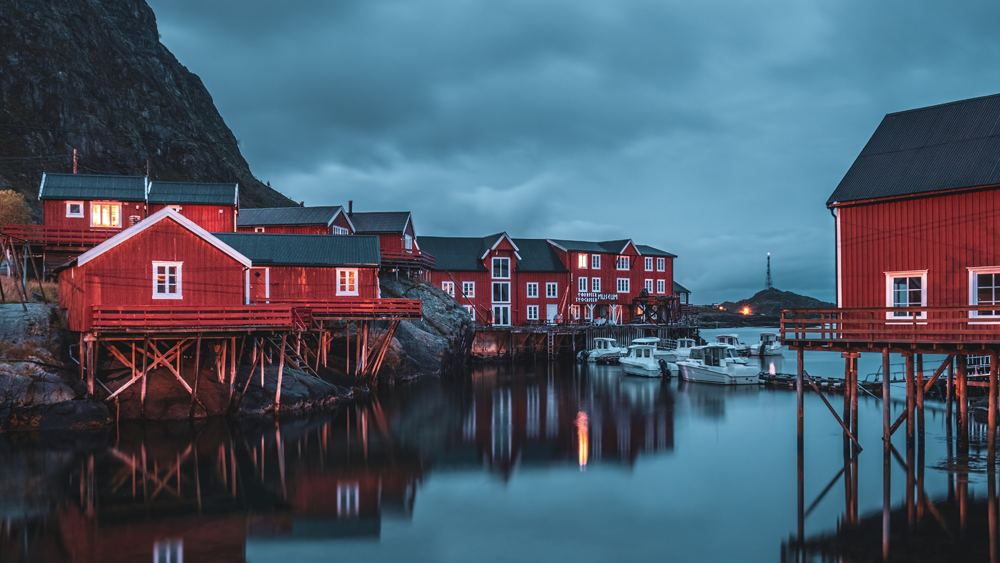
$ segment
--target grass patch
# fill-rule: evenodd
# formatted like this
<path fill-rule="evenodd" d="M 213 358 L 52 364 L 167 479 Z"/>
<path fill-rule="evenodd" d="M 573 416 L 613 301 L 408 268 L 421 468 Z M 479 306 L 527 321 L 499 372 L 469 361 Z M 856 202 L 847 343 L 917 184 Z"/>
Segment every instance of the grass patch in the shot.
<path fill-rule="evenodd" d="M 3 289 L 4 303 L 19 303 L 23 299 L 18 279 L 4 276 L 0 276 L 0 283 Z M 58 303 L 58 284 L 55 282 L 46 281 L 41 284 L 45 297 L 49 303 Z M 38 301 L 33 294 L 40 293 L 38 281 L 29 279 L 28 283 L 27 292 L 29 302 L 34 302 Z"/>

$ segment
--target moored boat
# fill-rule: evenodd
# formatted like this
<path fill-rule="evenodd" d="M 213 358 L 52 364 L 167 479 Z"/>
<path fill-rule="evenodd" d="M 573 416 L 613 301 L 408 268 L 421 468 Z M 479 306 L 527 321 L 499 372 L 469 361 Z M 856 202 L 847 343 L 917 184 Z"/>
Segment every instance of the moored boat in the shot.
<path fill-rule="evenodd" d="M 727 345 L 731 347 L 736 355 L 741 356 L 747 356 L 750 352 L 750 346 L 739 341 L 738 335 L 734 334 L 720 334 L 716 336 L 716 343 Z"/>
<path fill-rule="evenodd" d="M 778 334 L 771 332 L 762 332 L 760 336 L 760 341 L 750 347 L 750 356 L 773 356 L 782 355 L 782 345 Z"/>
<path fill-rule="evenodd" d="M 748 365 L 746 359 L 736 356 L 733 349 L 728 345 L 720 343 L 713 343 L 706 346 L 698 346 L 693 348 L 688 359 L 676 362 L 680 374 L 685 380 L 716 384 L 733 385 L 754 384 L 759 383 L 759 368 Z"/>
<path fill-rule="evenodd" d="M 633 344 L 629 346 L 627 355 L 620 358 L 619 363 L 626 374 L 631 375 L 649 377 L 670 377 L 676 370 L 676 365 L 671 369 L 672 364 L 663 359 L 656 356 L 656 345 L 644 343 L 642 344 Z"/>
<path fill-rule="evenodd" d="M 617 361 L 620 357 L 628 352 L 628 349 L 619 346 L 616 340 L 612 338 L 599 337 L 594 339 L 594 348 L 591 350 L 581 351 L 578 355 L 579 360 L 591 363 L 599 361 Z"/>

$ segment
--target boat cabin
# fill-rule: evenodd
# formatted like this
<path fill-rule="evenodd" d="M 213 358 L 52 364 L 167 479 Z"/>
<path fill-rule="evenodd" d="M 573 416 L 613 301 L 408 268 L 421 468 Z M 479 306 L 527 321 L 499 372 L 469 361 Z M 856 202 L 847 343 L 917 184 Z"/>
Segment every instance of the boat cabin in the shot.
<path fill-rule="evenodd" d="M 292 207 L 245 209 L 240 212 L 236 222 L 236 232 L 263 233 L 310 234 L 350 235 L 354 233 L 354 226 L 342 206 L 321 206 L 317 207 Z"/>
<path fill-rule="evenodd" d="M 148 213 L 153 214 L 165 207 L 170 207 L 210 232 L 236 232 L 236 218 L 239 212 L 239 187 L 237 183 L 205 183 L 153 181 L 149 183 L 147 194 Z"/>
<path fill-rule="evenodd" d="M 701 361 L 705 366 L 720 367 L 725 367 L 728 362 L 737 362 L 737 357 L 732 348 L 727 345 L 719 343 L 713 343 L 705 346 L 698 346 L 691 349 L 689 359 L 693 361 Z"/>
<path fill-rule="evenodd" d="M 745 346 L 738 340 L 738 335 L 734 334 L 721 334 L 716 336 L 716 342 L 738 348 Z"/>

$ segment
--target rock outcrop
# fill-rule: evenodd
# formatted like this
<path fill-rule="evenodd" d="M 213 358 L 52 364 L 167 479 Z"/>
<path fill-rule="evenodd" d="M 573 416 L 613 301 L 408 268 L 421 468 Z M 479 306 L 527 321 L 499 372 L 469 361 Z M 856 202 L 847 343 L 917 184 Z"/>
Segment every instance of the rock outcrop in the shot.
<path fill-rule="evenodd" d="M 160 42 L 154 14 L 144 0 L 64 0 L 56 3 L 40 0 L 7 0 L 0 9 L 0 154 L 0 189 L 14 189 L 26 195 L 38 214 L 37 192 L 43 171 L 70 172 L 73 148 L 78 150 L 80 173 L 145 174 L 148 159 L 151 179 L 214 182 L 240 182 L 241 204 L 246 207 L 285 206 L 295 203 L 254 178 L 241 154 L 236 139 L 223 120 L 201 80 L 182 65 Z"/>

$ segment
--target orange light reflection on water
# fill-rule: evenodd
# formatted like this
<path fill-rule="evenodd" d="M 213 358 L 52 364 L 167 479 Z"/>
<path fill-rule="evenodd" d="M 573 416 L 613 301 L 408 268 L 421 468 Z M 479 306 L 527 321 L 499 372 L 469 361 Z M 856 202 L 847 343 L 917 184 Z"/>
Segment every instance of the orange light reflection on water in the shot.
<path fill-rule="evenodd" d="M 578 459 L 581 472 L 585 470 L 588 458 L 589 445 L 588 440 L 588 418 L 586 412 L 579 411 L 575 422 L 578 433 Z"/>

